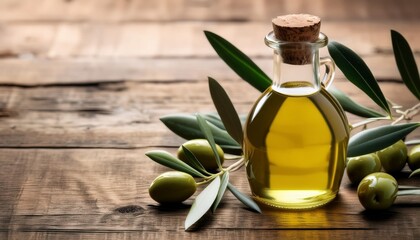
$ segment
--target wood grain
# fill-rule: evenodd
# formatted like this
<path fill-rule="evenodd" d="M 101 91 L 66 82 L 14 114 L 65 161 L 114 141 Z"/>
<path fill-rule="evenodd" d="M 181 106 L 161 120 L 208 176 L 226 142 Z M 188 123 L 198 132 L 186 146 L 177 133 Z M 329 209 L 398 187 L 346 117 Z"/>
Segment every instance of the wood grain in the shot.
<path fill-rule="evenodd" d="M 393 19 L 419 19 L 418 11 L 419 3 L 415 0 L 400 0 L 397 7 L 393 0 L 371 1 L 355 0 L 350 4 L 344 0 L 333 1 L 323 0 L 314 0 L 309 4 L 303 0 L 290 1 L 280 0 L 259 0 L 255 1 L 249 0 L 236 1 L 232 0 L 227 1 L 221 0 L 165 0 L 152 2 L 145 0 L 87 0 L 83 1 L 71 0 L 40 0 L 35 8 L 31 0 L 16 1 L 12 0 L 2 0 L 0 4 L 0 21 L 7 21 L 75 21 L 105 21 L 110 22 L 133 21 L 182 21 L 205 20 L 228 21 L 268 21 L 274 16 L 287 14 L 293 12 L 309 12 L 315 15 L 323 16 L 323 18 L 339 20 L 366 20 L 379 19 L 384 20 Z"/>
<path fill-rule="evenodd" d="M 217 79 L 236 79 L 240 78 L 220 59 L 216 58 L 170 58 L 148 59 L 138 59 L 132 58 L 128 59 L 84 58 L 60 59 L 55 60 L 38 58 L 29 60 L 11 59 L 0 60 L 0 86 L 19 86 L 23 87 L 52 86 L 61 86 L 84 85 L 129 81 L 150 83 L 155 82 L 158 84 L 180 81 L 206 81 L 207 77 L 211 76 Z M 395 63 L 394 57 L 390 55 L 377 55 L 363 58 L 377 79 L 381 81 L 401 81 L 401 77 Z M 272 60 L 268 58 L 254 58 L 255 62 L 268 76 L 272 76 Z M 344 80 L 343 74 L 337 69 L 336 79 Z M 420 56 L 416 58 L 420 63 Z"/>
<path fill-rule="evenodd" d="M 0 210 L 2 217 L 0 229 L 10 229 L 9 237 L 16 239 L 22 236 L 42 236 L 46 234 L 58 235 L 68 233 L 87 234 L 83 236 L 111 233 L 110 237 L 124 234 L 141 237 L 166 236 L 164 232 L 175 232 L 177 237 L 186 238 L 211 236 L 213 234 L 225 235 L 224 231 L 236 231 L 226 236 L 286 236 L 294 230 L 301 229 L 297 234 L 304 236 L 315 231 L 318 236 L 327 236 L 325 229 L 329 229 L 328 236 L 339 236 L 352 230 L 357 237 L 368 231 L 379 231 L 379 236 L 398 233 L 398 223 L 404 222 L 407 233 L 418 233 L 415 208 L 416 204 L 415 197 L 410 197 L 399 200 L 396 205 L 387 212 L 379 213 L 365 213 L 357 200 L 354 188 L 348 185 L 346 178 L 337 199 L 325 207 L 306 212 L 284 211 L 276 211 L 272 209 L 264 208 L 264 214 L 260 215 L 247 210 L 230 194 L 226 194 L 221 207 L 216 214 L 206 216 L 205 221 L 195 226 L 193 233 L 183 232 L 183 223 L 191 200 L 186 201 L 184 207 L 167 208 L 156 205 L 148 196 L 147 187 L 154 177 L 167 169 L 147 159 L 144 154 L 148 149 L 137 150 L 61 149 L 56 150 L 30 149 L 25 150 L 3 149 L 0 157 L 1 173 L 0 185 L 3 193 L 7 193 L 8 198 L 3 198 Z M 245 172 L 242 170 L 231 175 L 231 181 L 244 192 L 249 192 L 246 181 Z M 165 226 L 165 231 L 161 232 L 161 226 Z M 386 223 L 387 229 L 380 229 Z M 403 179 L 402 183 L 410 183 Z M 8 220 L 4 216 L 11 216 Z"/>
<path fill-rule="evenodd" d="M 243 22 L 239 23 L 225 22 L 174 22 L 170 24 L 151 22 L 117 23 L 104 23 L 100 22 L 88 23 L 70 23 L 66 22 L 40 23 L 25 22 L 1 25 L 0 32 L 8 37 L 0 40 L 0 52 L 3 57 L 18 57 L 29 59 L 33 57 L 59 58 L 76 57 L 124 58 L 209 57 L 215 57 L 216 54 L 204 36 L 203 30 L 213 31 L 230 41 L 248 55 L 256 57 L 271 57 L 271 50 L 264 44 L 263 37 L 272 30 L 271 25 L 266 22 Z M 362 22 L 354 21 L 345 21 L 341 22 L 325 20 L 322 24 L 321 31 L 328 35 L 330 40 L 335 40 L 347 45 L 362 56 L 371 56 L 377 54 L 392 54 L 392 48 L 390 34 L 391 29 L 397 30 L 406 37 L 414 51 L 418 54 L 420 53 L 420 43 L 416 41 L 418 32 L 420 28 L 419 24 L 410 24 L 406 21 L 395 21 L 389 20 Z"/>
<path fill-rule="evenodd" d="M 0 239 L 275 239 L 416 239 L 420 236 L 418 211 L 419 203 L 416 197 L 400 197 L 389 211 L 377 213 L 366 212 L 358 202 L 354 187 L 344 177 L 339 197 L 327 206 L 309 211 L 281 211 L 265 208 L 262 215 L 249 211 L 228 192 L 215 214 L 209 214 L 189 232 L 185 232 L 183 226 L 192 198 L 176 208 L 158 206 L 148 195 L 148 186 L 155 177 L 168 169 L 146 158 L 145 152 L 154 149 L 162 149 L 173 153 L 184 140 L 170 132 L 159 120 L 162 115 L 186 112 L 214 112 L 207 84 L 207 75 L 220 81 L 240 114 L 246 114 L 259 93 L 242 80 L 220 60 L 205 38 L 202 30 L 210 30 L 228 39 L 254 60 L 271 77 L 272 51 L 263 44 L 263 38 L 270 30 L 270 21 L 273 16 L 296 12 L 305 12 L 318 15 L 323 19 L 322 30 L 329 38 L 347 45 L 363 57 L 377 78 L 386 97 L 406 108 L 419 103 L 402 83 L 393 57 L 389 30 L 394 28 L 405 36 L 413 49 L 416 60 L 420 63 L 420 3 L 415 0 L 334 1 L 324 0 L 304 1 L 252 0 L 170 0 L 158 1 L 136 0 L 40 0 L 36 2 L 29 0 L 0 0 L 0 147 Z M 333 84 L 361 104 L 378 109 L 363 93 L 347 81 L 339 71 Z M 244 169 L 231 174 L 231 182 L 245 193 L 250 193 Z M 419 185 L 418 178 L 407 179 L 409 170 L 405 169 L 397 178 L 400 184 Z M 348 114 L 352 124 L 364 119 Z M 408 139 L 420 138 L 420 130 L 416 130 Z M 321 55 L 328 55 L 324 48 Z M 413 121 L 420 121 L 418 114 Z"/>
<path fill-rule="evenodd" d="M 168 82 L 161 84 L 154 82 L 133 82 L 74 87 L 62 87 L 30 88 L 8 87 L 0 88 L 0 106 L 3 106 L 0 128 L 0 147 L 45 147 L 124 148 L 141 148 L 153 146 L 173 146 L 182 143 L 180 138 L 169 132 L 158 119 L 164 115 L 176 113 L 215 112 L 208 89 L 207 81 L 203 79 L 198 81 Z M 241 80 L 221 80 L 220 82 L 229 94 L 239 113 L 246 115 L 259 94 L 256 90 Z M 402 83 L 384 82 L 382 86 L 386 97 L 407 108 L 415 105 L 417 101 Z M 347 81 L 337 81 L 334 85 L 344 91 L 356 101 L 365 105 L 379 110 L 377 106 Z M 350 122 L 356 122 L 362 119 L 349 115 Z M 420 132 L 416 130 L 411 137 L 419 136 Z"/>
<path fill-rule="evenodd" d="M 7 38 L 0 40 L 0 73 L 0 85 L 36 86 L 41 85 L 64 85 L 121 81 L 157 81 L 206 79 L 208 75 L 221 79 L 230 79 L 238 77 L 218 57 L 201 32 L 205 29 L 213 31 L 229 40 L 250 57 L 269 75 L 272 71 L 271 50 L 263 44 L 262 38 L 270 29 L 266 23 L 209 23 L 179 22 L 174 24 L 144 23 L 102 24 L 98 23 L 88 24 L 84 23 L 34 24 L 27 23 L 5 25 L 1 30 Z M 420 32 L 420 25 L 409 25 L 404 21 L 387 21 L 383 22 L 325 22 L 323 29 L 331 39 L 345 44 L 361 55 L 377 78 L 383 80 L 397 80 L 401 79 L 395 63 L 389 31 L 392 28 L 401 32 L 409 41 L 417 61 L 420 62 L 420 46 L 415 33 Z M 328 55 L 327 50 L 323 48 L 321 55 Z M 343 78 L 342 74 L 338 71 L 337 78 Z"/>

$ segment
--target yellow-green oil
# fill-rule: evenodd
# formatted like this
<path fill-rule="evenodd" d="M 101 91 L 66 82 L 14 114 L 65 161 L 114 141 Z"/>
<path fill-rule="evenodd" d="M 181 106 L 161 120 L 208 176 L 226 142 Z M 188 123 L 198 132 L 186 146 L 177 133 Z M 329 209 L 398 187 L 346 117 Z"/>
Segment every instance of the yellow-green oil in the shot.
<path fill-rule="evenodd" d="M 349 131 L 347 119 L 341 107 L 337 102 L 324 88 L 312 94 L 303 96 L 291 96 L 282 94 L 269 87 L 263 94 L 250 113 L 245 127 L 244 150 L 248 178 L 254 198 L 258 201 L 278 208 L 295 209 L 311 208 L 323 205 L 332 200 L 337 194 L 344 171 Z"/>

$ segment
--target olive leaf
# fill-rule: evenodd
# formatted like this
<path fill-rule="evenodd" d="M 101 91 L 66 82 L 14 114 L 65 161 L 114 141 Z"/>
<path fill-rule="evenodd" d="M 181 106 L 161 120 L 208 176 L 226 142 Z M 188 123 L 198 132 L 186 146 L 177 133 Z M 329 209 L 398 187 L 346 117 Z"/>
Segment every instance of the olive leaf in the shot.
<path fill-rule="evenodd" d="M 390 125 L 381 126 L 374 128 L 369 129 L 358 133 L 351 137 L 349 142 L 347 154 L 348 157 L 352 157 L 370 153 L 380 150 L 393 144 L 404 137 L 415 129 L 420 126 L 420 123 L 404 123 L 406 124 Z"/>
<path fill-rule="evenodd" d="M 205 138 L 205 137 L 198 124 L 195 116 L 187 114 L 173 114 L 171 115 L 167 115 L 159 119 L 173 132 L 179 136 L 188 140 L 192 139 Z M 240 146 L 227 132 L 217 127 L 213 123 L 208 123 L 208 127 L 209 127 L 212 133 L 217 144 L 221 145 L 236 146 Z"/>
<path fill-rule="evenodd" d="M 419 101 L 420 99 L 420 78 L 418 69 L 415 60 L 413 53 L 408 43 L 404 37 L 398 32 L 394 30 L 391 30 L 391 36 L 393 49 L 396 62 L 398 68 L 403 81 L 408 88 Z"/>
<path fill-rule="evenodd" d="M 201 115 L 209 122 L 213 124 L 217 127 L 223 130 L 227 130 L 226 129 L 222 121 L 219 116 L 220 115 L 214 114 L 210 114 L 209 113 Z"/>
<path fill-rule="evenodd" d="M 160 164 L 170 168 L 190 174 L 193 176 L 198 177 L 206 177 L 202 173 L 198 171 L 182 161 L 174 157 L 169 153 L 165 151 L 161 150 L 156 150 L 152 151 L 149 151 L 144 154 L 154 161 Z"/>
<path fill-rule="evenodd" d="M 219 145 L 223 150 L 226 154 L 227 153 L 235 155 L 241 155 L 242 153 L 242 148 L 239 146 L 235 146 L 219 144 Z"/>
<path fill-rule="evenodd" d="M 420 174 L 420 169 L 416 169 L 416 170 L 412 172 L 409 176 L 409 178 L 414 177 L 412 176 L 416 176 Z"/>
<path fill-rule="evenodd" d="M 405 143 L 407 146 L 420 144 L 420 139 L 415 139 L 407 141 Z"/>
<path fill-rule="evenodd" d="M 400 190 L 397 192 L 397 196 L 401 196 L 414 195 L 420 195 L 420 190 L 418 189 L 414 189 L 412 190 Z"/>
<path fill-rule="evenodd" d="M 185 153 L 186 158 L 188 162 L 186 163 L 195 169 L 206 175 L 212 175 L 212 174 L 208 172 L 195 156 L 188 148 L 183 145 L 181 145 L 184 153 Z"/>
<path fill-rule="evenodd" d="M 243 194 L 230 183 L 228 183 L 227 187 L 232 194 L 240 201 L 246 206 L 255 211 L 259 213 L 263 213 L 262 212 L 260 208 L 251 198 L 246 195 Z"/>
<path fill-rule="evenodd" d="M 348 112 L 354 114 L 358 116 L 369 118 L 381 117 L 385 117 L 386 116 L 373 110 L 363 106 L 355 102 L 344 93 L 338 89 L 331 86 L 328 90 L 339 102 L 342 107 Z"/>
<path fill-rule="evenodd" d="M 407 190 L 420 189 L 420 187 L 414 186 L 402 185 L 398 185 L 398 189 L 401 190 Z"/>
<path fill-rule="evenodd" d="M 209 76 L 208 80 L 210 92 L 212 99 L 217 111 L 221 118 L 228 133 L 241 145 L 243 141 L 243 132 L 241 122 L 232 102 L 227 94 L 221 85 L 214 79 Z"/>
<path fill-rule="evenodd" d="M 347 47 L 337 42 L 333 41 L 328 44 L 328 50 L 331 56 L 340 70 L 343 72 L 347 79 L 364 92 L 377 104 L 389 114 L 387 115 L 391 115 L 390 109 L 388 104 L 377 82 L 372 73 L 366 64 L 354 51 Z"/>
<path fill-rule="evenodd" d="M 221 163 L 220 156 L 219 156 L 211 130 L 207 122 L 201 115 L 197 114 L 197 116 L 196 116 L 198 124 L 205 137 L 209 143 L 213 152 L 217 164 L 220 170 L 224 168 L 222 167 Z"/>
<path fill-rule="evenodd" d="M 247 56 L 227 40 L 211 32 L 205 31 L 206 36 L 210 43 L 219 55 L 231 68 L 234 71 L 244 80 L 258 90 L 262 92 L 266 89 L 272 84 L 272 80 Z M 342 106 L 345 111 L 352 113 L 359 116 L 365 117 L 369 115 L 378 115 L 374 112 L 370 112 L 368 108 L 363 110 L 362 111 L 360 107 L 357 112 L 355 109 L 359 108 L 351 104 L 349 105 L 346 101 L 341 98 L 336 98 Z M 222 52 L 226 50 L 224 49 L 230 50 L 227 52 Z M 380 117 L 384 115 L 378 113 Z"/>
<path fill-rule="evenodd" d="M 212 206 L 212 212 L 214 213 L 220 202 L 226 190 L 227 186 L 229 182 L 229 172 L 227 171 L 222 175 L 220 187 L 215 201 L 214 202 Z"/>
<path fill-rule="evenodd" d="M 219 176 L 218 176 L 197 196 L 192 205 L 185 221 L 185 230 L 187 230 L 203 216 L 204 216 L 211 207 L 213 204 L 218 194 L 220 187 L 221 181 Z"/>
<path fill-rule="evenodd" d="M 206 38 L 217 53 L 224 62 L 244 80 L 248 82 L 257 89 L 262 92 L 271 85 L 272 81 L 250 58 L 228 41 L 220 36 L 216 34 L 209 31 L 204 31 Z"/>

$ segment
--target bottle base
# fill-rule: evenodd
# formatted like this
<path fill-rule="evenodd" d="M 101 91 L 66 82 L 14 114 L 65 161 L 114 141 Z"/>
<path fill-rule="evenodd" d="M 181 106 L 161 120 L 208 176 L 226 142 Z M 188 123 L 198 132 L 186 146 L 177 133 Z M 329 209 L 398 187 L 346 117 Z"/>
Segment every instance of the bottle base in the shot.
<path fill-rule="evenodd" d="M 304 190 L 279 190 L 275 191 L 271 191 L 270 194 L 274 198 L 265 198 L 258 196 L 254 195 L 253 197 L 256 201 L 260 203 L 274 208 L 285 209 L 292 209 L 296 210 L 303 209 L 311 209 L 315 208 L 320 207 L 332 201 L 336 197 L 338 192 L 326 191 L 318 191 L 310 190 L 312 191 Z"/>

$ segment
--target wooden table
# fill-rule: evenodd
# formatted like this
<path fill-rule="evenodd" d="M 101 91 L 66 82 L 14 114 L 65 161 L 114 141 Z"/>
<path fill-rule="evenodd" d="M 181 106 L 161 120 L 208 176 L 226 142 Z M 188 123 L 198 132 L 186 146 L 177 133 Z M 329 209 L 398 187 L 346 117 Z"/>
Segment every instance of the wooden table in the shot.
<path fill-rule="evenodd" d="M 302 1 L 252 1 L 168 0 L 164 1 L 126 0 L 55 1 L 51 0 L 30 1 L 1 0 L 0 6 L 0 239 L 277 239 L 307 238 L 312 239 L 413 239 L 420 236 L 420 199 L 415 197 L 397 199 L 396 204 L 388 211 L 377 213 L 364 212 L 353 189 L 344 178 L 338 199 L 326 206 L 312 211 L 275 211 L 266 208 L 261 216 L 246 209 L 228 192 L 215 215 L 209 214 L 193 232 L 184 232 L 184 221 L 192 200 L 185 201 L 185 207 L 173 209 L 161 207 L 148 196 L 148 186 L 156 176 L 167 170 L 148 159 L 143 153 L 153 149 L 162 149 L 174 153 L 183 140 L 172 133 L 159 121 L 159 117 L 171 113 L 215 111 L 207 87 L 207 75 L 216 78 L 223 85 L 240 113 L 246 114 L 259 93 L 235 75 L 216 55 L 204 37 L 203 30 L 216 32 L 236 45 L 258 63 L 267 73 L 271 73 L 271 51 L 263 44 L 263 38 L 270 29 L 270 17 L 295 12 L 307 12 L 323 17 L 322 31 L 332 39 L 345 44 L 361 55 L 371 68 L 386 96 L 405 107 L 412 106 L 418 102 L 402 84 L 393 58 L 389 29 L 395 29 L 406 37 L 420 63 L 420 4 L 417 0 L 388 1 Z M 335 85 L 357 101 L 372 108 L 377 108 L 364 94 L 349 83 L 338 72 Z M 250 193 L 245 173 L 242 169 L 230 175 L 232 183 L 245 193 Z M 420 186 L 419 178 L 406 180 L 407 170 L 398 177 L 400 183 Z M 420 131 L 416 130 L 409 138 L 420 138 Z M 349 114 L 350 123 L 362 120 Z"/>

